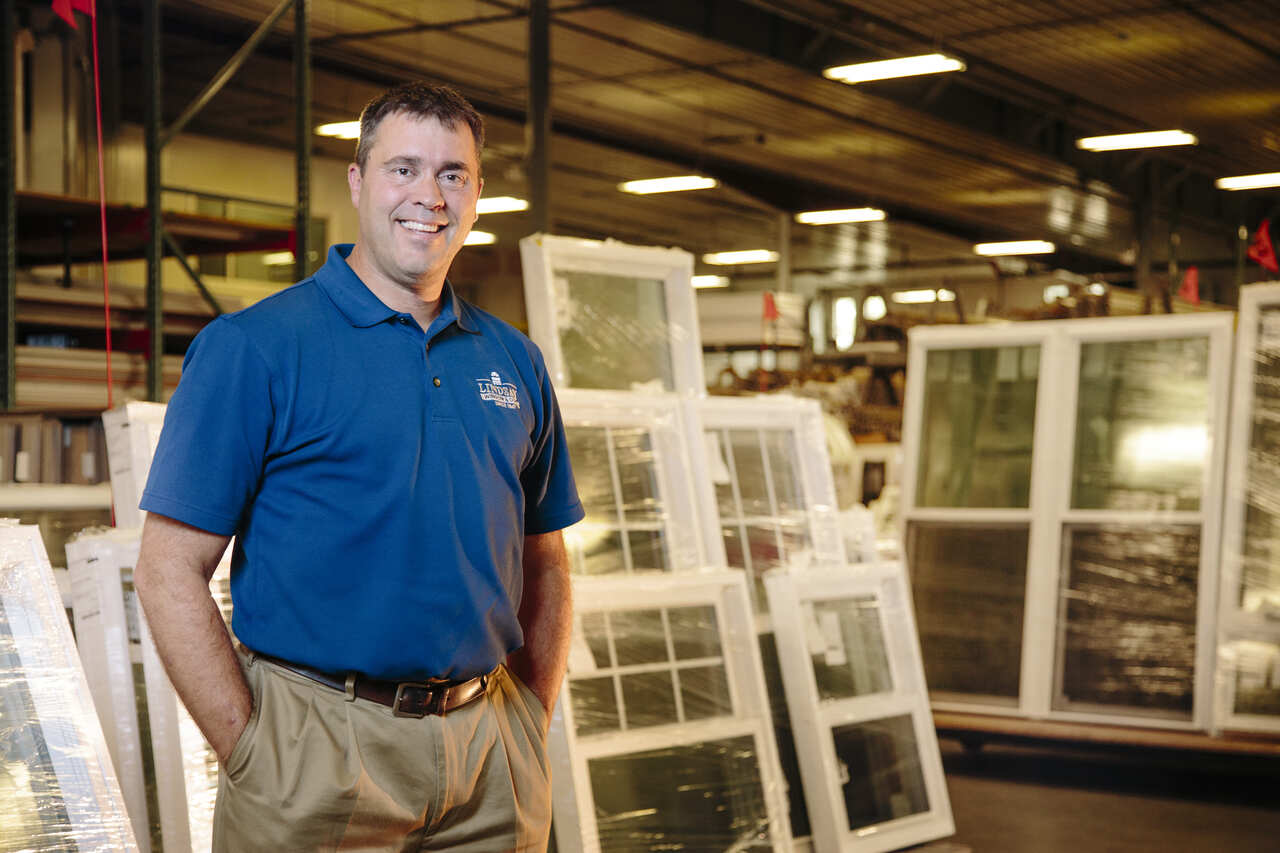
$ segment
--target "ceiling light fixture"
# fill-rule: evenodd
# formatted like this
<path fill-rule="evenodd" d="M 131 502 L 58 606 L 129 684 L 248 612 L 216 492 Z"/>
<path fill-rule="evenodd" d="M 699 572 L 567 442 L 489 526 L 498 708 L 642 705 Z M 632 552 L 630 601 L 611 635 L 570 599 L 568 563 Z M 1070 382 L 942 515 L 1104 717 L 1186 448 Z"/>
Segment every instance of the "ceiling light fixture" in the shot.
<path fill-rule="evenodd" d="M 718 288 L 727 287 L 730 282 L 728 276 L 716 275 L 694 275 L 691 280 L 694 288 L 699 289 Z"/>
<path fill-rule="evenodd" d="M 1273 172 L 1220 178 L 1215 181 L 1215 186 L 1220 189 L 1233 191 L 1274 187 L 1280 186 L 1280 172 Z"/>
<path fill-rule="evenodd" d="M 650 194 L 715 188 L 720 184 L 716 179 L 695 175 L 685 175 L 659 178 L 629 181 L 618 184 L 618 189 L 624 192 L 635 194 Z"/>
<path fill-rule="evenodd" d="M 860 208 L 804 211 L 796 214 L 794 218 L 796 222 L 809 225 L 824 225 L 848 223 L 878 221 L 884 220 L 886 215 L 883 210 L 867 207 Z"/>
<path fill-rule="evenodd" d="M 956 301 L 956 295 L 953 291 L 946 289 L 939 289 L 937 292 L 937 301 L 947 303 Z"/>
<path fill-rule="evenodd" d="M 526 200 L 509 196 L 499 196 L 497 197 L 483 197 L 478 200 L 476 210 L 478 214 L 517 212 L 527 210 L 530 203 Z"/>
<path fill-rule="evenodd" d="M 296 262 L 292 251 L 281 251 L 268 253 L 262 256 L 262 263 L 267 266 L 277 266 L 290 265 Z"/>
<path fill-rule="evenodd" d="M 936 53 L 931 54 L 829 67 L 822 72 L 824 77 L 849 84 L 854 84 L 874 80 L 965 70 L 966 66 L 962 60 Z"/>
<path fill-rule="evenodd" d="M 891 294 L 892 301 L 899 304 L 926 304 L 936 302 L 938 297 L 936 291 L 931 289 L 920 289 L 916 290 L 898 291 Z"/>
<path fill-rule="evenodd" d="M 324 124 L 316 127 L 314 132 L 321 136 L 352 140 L 359 138 L 360 130 L 360 120 L 354 120 Z"/>
<path fill-rule="evenodd" d="M 776 262 L 780 255 L 775 251 L 760 249 L 755 250 L 741 250 L 704 254 L 702 258 L 703 262 L 712 265 L 729 265 Z"/>
<path fill-rule="evenodd" d="M 1165 130 L 1100 136 L 1076 139 L 1077 148 L 1090 151 L 1107 151 L 1176 146 L 1195 145 L 1198 141 L 1194 135 L 1181 130 Z"/>
<path fill-rule="evenodd" d="M 476 230 L 472 230 L 467 236 L 463 245 L 490 245 L 496 243 L 496 235 L 490 232 Z"/>
<path fill-rule="evenodd" d="M 1025 240 L 1023 241 L 1014 241 L 983 243 L 974 245 L 973 250 L 976 254 L 989 257 L 1031 254 L 1043 254 L 1052 253 L 1057 250 L 1053 243 L 1041 240 Z"/>

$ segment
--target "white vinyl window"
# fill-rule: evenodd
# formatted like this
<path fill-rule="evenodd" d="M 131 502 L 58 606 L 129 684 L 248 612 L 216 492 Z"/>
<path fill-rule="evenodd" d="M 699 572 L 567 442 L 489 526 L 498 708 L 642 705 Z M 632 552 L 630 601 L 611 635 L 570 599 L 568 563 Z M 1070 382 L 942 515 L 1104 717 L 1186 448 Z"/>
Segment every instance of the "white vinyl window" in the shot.
<path fill-rule="evenodd" d="M 912 330 L 906 410 L 904 492 L 905 542 L 929 683 L 936 707 L 1204 729 L 1210 721 L 1221 484 L 1215 476 L 1223 458 L 1232 317 L 1225 312 L 1178 316 L 1051 321 L 1000 328 L 939 328 Z"/>
<path fill-rule="evenodd" d="M 845 550 L 836 515 L 837 508 L 820 407 L 817 401 L 778 395 L 764 397 L 703 399 L 688 403 L 700 418 L 716 497 L 722 539 L 728 566 L 745 570 L 752 581 L 753 602 L 758 614 L 766 614 L 767 606 L 761 579 L 766 571 L 776 567 L 803 563 L 844 566 Z"/>
<path fill-rule="evenodd" d="M 660 839 L 664 849 L 779 851 L 792 849 L 786 801 L 743 573 L 723 571 L 655 577 L 577 577 L 574 582 L 575 620 L 567 677 L 550 735 L 557 849 L 567 852 L 632 849 L 640 838 Z"/>
<path fill-rule="evenodd" d="M 1251 285 L 1241 289 L 1229 444 L 1219 600 L 1218 673 L 1214 725 L 1220 729 L 1280 732 L 1280 283 Z"/>
<path fill-rule="evenodd" d="M 633 246 L 613 241 L 598 241 L 533 234 L 520 241 L 530 338 L 542 349 L 556 388 L 668 391 L 696 394 L 705 393 L 701 345 L 692 278 L 693 256 L 683 250 Z"/>
<path fill-rule="evenodd" d="M 584 520 L 564 532 L 573 572 L 584 575 L 682 571 L 724 564 L 723 552 L 715 522 L 705 510 L 713 501 L 702 445 L 688 445 L 678 396 L 665 394 L 644 394 L 567 389 L 558 393 L 576 484 L 586 514 Z"/>
<path fill-rule="evenodd" d="M 900 564 L 889 563 L 847 571 L 771 572 L 765 580 L 774 617 L 779 655 L 816 849 L 879 853 L 950 835 L 954 828 L 937 739 L 933 728 L 904 569 Z"/>
<path fill-rule="evenodd" d="M 5 816 L 0 822 L 0 850 L 55 849 L 138 851 L 125 806 L 53 575 L 37 526 L 0 526 L 0 721 L 0 796 Z"/>

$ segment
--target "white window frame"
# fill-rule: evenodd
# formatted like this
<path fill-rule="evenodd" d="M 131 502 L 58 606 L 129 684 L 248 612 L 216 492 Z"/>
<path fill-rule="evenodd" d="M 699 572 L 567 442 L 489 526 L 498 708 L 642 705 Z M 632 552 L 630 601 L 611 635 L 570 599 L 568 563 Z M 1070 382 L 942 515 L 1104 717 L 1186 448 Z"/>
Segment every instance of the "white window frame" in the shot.
<path fill-rule="evenodd" d="M 951 835 L 955 830 L 936 733 L 934 728 L 912 608 L 911 593 L 901 563 L 856 566 L 857 571 L 825 569 L 798 572 L 774 571 L 766 575 L 766 586 L 776 622 L 776 637 L 788 706 L 793 719 L 796 747 L 816 849 L 880 853 Z M 929 804 L 927 811 L 852 830 L 841 791 L 842 772 L 832 733 L 837 726 L 868 722 L 910 715 Z M 855 697 L 823 699 L 819 692 L 810 654 L 805 605 L 815 602 L 844 600 L 874 597 L 892 684 L 891 691 Z"/>
<path fill-rule="evenodd" d="M 1280 281 L 1244 286 L 1240 292 L 1226 469 L 1225 504 L 1223 520 L 1219 601 L 1218 674 L 1215 693 L 1213 728 L 1271 733 L 1280 733 L 1280 716 L 1235 713 L 1236 686 L 1235 647 L 1238 643 L 1259 642 L 1280 645 L 1280 625 L 1264 616 L 1243 611 L 1238 605 L 1242 581 L 1245 521 L 1248 498 L 1249 462 L 1254 424 L 1254 404 L 1255 356 L 1260 342 L 1258 328 L 1263 309 L 1280 308 Z"/>
<path fill-rule="evenodd" d="M 79 849 L 139 851 L 111 759 L 51 567 L 37 525 L 0 527 L 0 596 L 20 664 L 19 670 L 0 673 L 0 680 L 15 680 L 25 684 L 29 696 L 31 720 L 39 724 L 48 745 L 58 790 L 73 795 L 62 797 Z M 41 837 L 28 839 L 39 848 Z"/>
<path fill-rule="evenodd" d="M 130 402 L 102 413 L 102 419 L 105 435 L 113 505 L 116 526 L 124 528 L 141 527 L 144 516 L 138 506 L 146 483 L 167 408 L 167 404 L 151 402 Z"/>
<path fill-rule="evenodd" d="M 1016 705 L 982 701 L 980 697 L 940 697 L 932 703 L 937 709 L 1177 729 L 1205 729 L 1210 727 L 1214 670 L 1219 555 L 1233 315 L 1225 311 L 1181 315 L 1044 321 L 1000 327 L 940 327 L 911 329 L 904 431 L 903 542 L 910 522 L 1028 525 L 1029 533 L 1019 697 Z M 1194 524 L 1200 527 L 1195 668 L 1191 717 L 1174 719 L 1138 712 L 1053 708 L 1057 660 L 1059 591 L 1066 552 L 1065 526 L 1099 524 Z M 1208 423 L 1209 437 L 1198 511 L 1132 511 L 1071 509 L 1080 352 L 1083 344 L 1188 338 L 1201 337 L 1208 339 Z M 1040 344 L 1029 507 L 1025 509 L 918 508 L 915 503 L 922 426 L 925 362 L 928 352 L 938 349 L 979 349 Z"/>
<path fill-rule="evenodd" d="M 574 387 L 572 369 L 563 356 L 560 335 L 562 322 L 558 306 L 562 295 L 557 292 L 554 273 L 564 271 L 660 280 L 664 285 L 664 298 L 669 335 L 667 342 L 671 359 L 674 387 L 662 390 L 698 395 L 705 394 L 703 358 L 694 289 L 692 285 L 693 256 L 685 250 L 631 245 L 611 240 L 601 241 L 536 234 L 520 240 L 526 306 L 530 337 L 542 350 L 554 384 L 558 389 Z"/>
<path fill-rule="evenodd" d="M 680 396 L 673 394 L 649 394 L 581 389 L 564 389 L 557 392 L 563 422 L 566 427 L 596 427 L 646 430 L 650 436 L 658 488 L 663 505 L 662 527 L 669 550 L 669 563 L 673 572 L 694 570 L 726 564 L 703 442 L 690 443 Z M 572 550 L 575 529 L 582 527 L 580 523 L 565 534 Z M 626 531 L 625 523 L 620 520 L 619 529 Z"/>
<path fill-rule="evenodd" d="M 570 665 L 552 721 L 549 739 L 557 848 L 565 853 L 598 853 L 600 846 L 588 762 L 593 759 L 746 736 L 754 741 L 773 849 L 780 852 L 793 849 L 783 777 L 778 758 L 744 573 L 724 570 L 680 575 L 618 577 L 614 576 L 574 577 L 575 613 L 706 606 L 715 606 L 727 679 L 734 710 L 732 716 L 578 737 L 569 693 L 575 672 L 573 661 L 589 655 L 577 619 L 572 642 L 581 654 L 570 653 Z"/>

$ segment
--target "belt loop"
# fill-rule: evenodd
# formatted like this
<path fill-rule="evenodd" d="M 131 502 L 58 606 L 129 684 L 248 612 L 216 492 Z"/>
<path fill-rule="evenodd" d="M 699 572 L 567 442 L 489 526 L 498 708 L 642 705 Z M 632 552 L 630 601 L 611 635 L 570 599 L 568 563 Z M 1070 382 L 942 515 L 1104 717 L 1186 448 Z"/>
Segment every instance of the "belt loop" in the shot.
<path fill-rule="evenodd" d="M 348 672 L 345 681 L 345 700 L 352 703 L 356 699 L 355 686 L 357 676 L 355 672 Z"/>

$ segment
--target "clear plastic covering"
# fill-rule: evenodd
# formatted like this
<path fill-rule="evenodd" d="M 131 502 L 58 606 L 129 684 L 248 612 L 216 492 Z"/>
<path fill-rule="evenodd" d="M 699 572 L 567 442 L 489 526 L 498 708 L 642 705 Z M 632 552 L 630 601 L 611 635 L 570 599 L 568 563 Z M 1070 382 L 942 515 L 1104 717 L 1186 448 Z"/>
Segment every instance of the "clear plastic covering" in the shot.
<path fill-rule="evenodd" d="M 591 241 L 538 234 L 522 239 L 521 248 L 530 336 L 542 348 L 557 388 L 666 391 L 700 394 L 705 391 L 700 337 L 692 285 L 693 257 L 684 250 L 633 246 L 613 241 Z"/>
<path fill-rule="evenodd" d="M 553 720 L 551 746 L 556 807 L 558 850 L 790 850 L 784 783 L 771 730 L 769 707 L 742 572 L 720 572 L 664 576 L 575 579 L 575 620 L 566 685 Z"/>
<path fill-rule="evenodd" d="M 0 850 L 56 850 L 113 853 L 138 850 L 126 810 L 51 569 L 35 526 L 0 525 L 0 815 Z"/>
<path fill-rule="evenodd" d="M 688 445 L 677 396 L 664 394 L 653 395 L 569 389 L 559 396 L 577 487 L 587 517 L 565 533 L 573 572 L 585 575 L 683 571 L 718 562 L 719 543 L 710 543 L 703 507 L 709 503 L 710 486 L 704 464 L 695 464 Z"/>
<path fill-rule="evenodd" d="M 904 569 L 900 563 L 829 570 L 773 571 L 766 576 L 779 656 L 815 847 L 820 850 L 859 849 L 861 839 L 876 839 L 870 849 L 889 850 L 945 836 L 954 831 L 936 735 L 933 729 Z"/>

